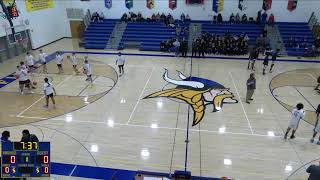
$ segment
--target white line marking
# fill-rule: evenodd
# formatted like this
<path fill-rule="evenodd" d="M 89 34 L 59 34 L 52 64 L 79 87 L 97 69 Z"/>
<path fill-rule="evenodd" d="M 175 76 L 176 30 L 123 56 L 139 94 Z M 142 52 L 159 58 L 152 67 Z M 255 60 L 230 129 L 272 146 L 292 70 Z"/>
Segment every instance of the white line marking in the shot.
<path fill-rule="evenodd" d="M 16 117 L 18 117 L 22 115 L 22 114 L 28 110 L 34 105 L 43 99 L 45 97 L 43 94 L 43 96 L 38 99 L 38 100 L 33 103 L 28 107 L 19 113 Z M 56 87 L 58 87 L 64 82 L 67 80 L 69 80 L 72 76 L 73 75 L 69 75 L 69 76 L 59 83 Z"/>
<path fill-rule="evenodd" d="M 143 90 L 142 90 L 137 102 L 134 107 L 133 111 L 132 111 L 128 120 L 126 124 L 128 125 L 129 124 L 134 113 L 137 107 L 137 106 L 139 103 L 148 84 L 151 78 L 155 68 L 153 67 L 148 79 L 146 82 L 144 87 Z"/>
<path fill-rule="evenodd" d="M 75 166 L 69 175 L 69 176 L 73 176 L 72 175 L 75 170 L 77 166 L 76 164 Z"/>
<path fill-rule="evenodd" d="M 251 124 L 249 120 L 246 112 L 242 101 L 241 98 L 240 94 L 236 86 L 233 76 L 231 72 L 229 72 L 229 74 L 232 80 L 232 82 L 235 88 L 237 94 L 239 98 L 239 101 L 243 110 L 245 116 L 247 120 L 249 128 L 250 128 L 251 134 L 254 134 L 253 131 Z"/>

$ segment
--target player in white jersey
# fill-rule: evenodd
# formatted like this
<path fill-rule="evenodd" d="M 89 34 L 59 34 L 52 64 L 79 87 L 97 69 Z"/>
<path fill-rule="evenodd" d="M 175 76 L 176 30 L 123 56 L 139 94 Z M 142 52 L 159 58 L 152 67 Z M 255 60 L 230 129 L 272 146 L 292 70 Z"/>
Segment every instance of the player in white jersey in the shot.
<path fill-rule="evenodd" d="M 293 129 L 292 132 L 291 139 L 295 138 L 295 136 L 294 135 L 298 127 L 300 120 L 304 118 L 305 114 L 304 109 L 303 111 L 304 105 L 302 103 L 298 103 L 300 104 L 297 104 L 295 109 L 292 110 L 292 115 L 291 120 L 288 127 L 284 137 L 284 139 L 287 139 L 287 136 L 290 130 Z"/>
<path fill-rule="evenodd" d="M 43 85 L 44 94 L 46 97 L 46 105 L 42 106 L 45 108 L 48 108 L 49 102 L 49 98 L 51 99 L 53 104 L 53 108 L 55 108 L 55 102 L 54 95 L 56 95 L 56 92 L 54 87 L 52 83 L 49 82 L 48 78 L 44 78 L 44 87 Z"/>
<path fill-rule="evenodd" d="M 74 72 L 78 74 L 79 72 L 77 68 L 77 58 L 75 54 L 76 53 L 72 53 L 71 58 L 70 56 L 70 60 L 72 64 Z"/>
<path fill-rule="evenodd" d="M 92 70 L 91 66 L 88 61 L 88 59 L 86 56 L 85 59 L 83 67 L 83 73 L 86 74 L 87 78 L 86 77 L 86 81 L 90 81 L 91 83 L 93 82 L 92 77 Z"/>
<path fill-rule="evenodd" d="M 39 60 L 43 67 L 43 73 L 48 73 L 47 70 L 46 60 L 47 54 L 42 51 L 44 50 L 40 49 Z"/>
<path fill-rule="evenodd" d="M 312 139 L 310 141 L 312 144 L 314 141 L 315 136 L 316 138 L 317 133 L 320 133 L 320 104 L 319 104 L 316 111 L 316 120 L 317 118 L 316 122 L 313 135 Z M 319 139 L 317 143 L 319 146 L 320 144 L 320 137 L 319 135 Z"/>
<path fill-rule="evenodd" d="M 19 81 L 19 85 L 20 93 L 22 94 L 24 93 L 24 89 L 25 87 L 29 89 L 31 92 L 31 81 L 29 79 L 28 75 L 28 71 L 26 67 L 24 65 L 23 67 L 17 66 L 17 70 L 15 74 L 15 76 Z"/>
<path fill-rule="evenodd" d="M 61 52 L 57 52 L 56 59 L 56 63 L 58 68 L 58 72 L 59 74 L 63 73 L 63 66 L 62 65 L 63 61 L 63 57 Z"/>
<path fill-rule="evenodd" d="M 34 66 L 34 58 L 28 51 L 26 54 L 25 61 L 28 68 L 31 73 L 32 71 L 35 67 Z"/>
<path fill-rule="evenodd" d="M 116 60 L 116 65 L 118 65 L 119 71 L 120 76 L 124 74 L 124 71 L 125 57 L 121 55 L 123 54 L 120 52 L 119 51 L 118 56 Z"/>

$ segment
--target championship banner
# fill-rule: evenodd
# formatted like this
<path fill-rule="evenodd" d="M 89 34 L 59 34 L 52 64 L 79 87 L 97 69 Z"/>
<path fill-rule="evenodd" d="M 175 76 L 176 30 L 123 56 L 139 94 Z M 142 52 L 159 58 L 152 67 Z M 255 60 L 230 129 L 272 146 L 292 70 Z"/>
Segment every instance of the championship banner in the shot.
<path fill-rule="evenodd" d="M 177 8 L 177 0 L 169 0 L 169 8 L 173 10 Z"/>
<path fill-rule="evenodd" d="M 224 0 L 213 0 L 213 7 L 212 8 L 214 12 L 218 13 L 222 11 L 223 11 L 224 7 Z"/>
<path fill-rule="evenodd" d="M 147 8 L 149 9 L 153 9 L 155 5 L 154 0 L 147 0 Z"/>
<path fill-rule="evenodd" d="M 25 0 L 26 6 L 27 11 L 29 12 L 36 11 L 44 9 L 52 8 L 54 7 L 53 0 Z"/>
<path fill-rule="evenodd" d="M 112 0 L 105 0 L 105 7 L 109 9 L 112 7 Z"/>
<path fill-rule="evenodd" d="M 131 9 L 133 6 L 133 0 L 125 0 L 125 4 L 126 8 Z"/>
<path fill-rule="evenodd" d="M 263 2 L 262 9 L 266 11 L 267 10 L 271 9 L 272 5 L 272 0 L 263 0 Z"/>
<path fill-rule="evenodd" d="M 298 0 L 288 0 L 288 4 L 287 9 L 290 11 L 294 11 L 296 9 Z"/>
<path fill-rule="evenodd" d="M 17 7 L 15 0 L 4 0 L 4 2 L 6 6 L 11 19 L 18 17 L 19 17 L 19 13 L 20 13 Z M 6 15 L 4 13 L 0 13 L 0 16 L 4 18 L 6 18 Z"/>
<path fill-rule="evenodd" d="M 248 0 L 239 0 L 238 5 L 238 9 L 242 11 L 246 10 L 248 6 Z"/>

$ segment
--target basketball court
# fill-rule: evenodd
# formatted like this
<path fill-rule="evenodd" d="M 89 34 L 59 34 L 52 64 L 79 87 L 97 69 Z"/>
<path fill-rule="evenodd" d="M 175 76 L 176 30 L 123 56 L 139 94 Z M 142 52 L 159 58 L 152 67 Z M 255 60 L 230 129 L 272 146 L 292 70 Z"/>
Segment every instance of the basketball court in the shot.
<path fill-rule="evenodd" d="M 240 58 L 208 58 L 204 59 L 178 58 L 162 53 L 147 53 L 130 50 L 122 51 L 126 54 L 125 74 L 119 78 L 115 61 L 116 51 L 89 51 L 79 48 L 71 39 L 64 39 L 44 47 L 43 50 L 49 54 L 63 50 L 65 73 L 58 76 L 54 60 L 48 63 L 49 74 L 42 74 L 40 66 L 32 77 L 39 83 L 33 93 L 22 95 L 18 92 L 18 82 L 14 81 L 0 89 L 1 107 L 0 123 L 1 131 L 10 130 L 12 141 L 19 141 L 22 129 L 28 129 L 39 137 L 39 141 L 51 141 L 51 161 L 70 164 L 167 173 L 172 173 L 177 169 L 184 169 L 186 165 L 193 175 L 211 177 L 229 176 L 238 179 L 284 179 L 297 169 L 320 156 L 320 146 L 309 142 L 312 135 L 315 118 L 313 114 L 320 101 L 320 96 L 313 89 L 320 72 L 320 64 L 300 62 L 277 62 L 274 72 L 262 76 L 262 61 L 257 61 L 256 66 L 257 89 L 252 104 L 245 104 L 246 81 L 251 71 L 246 69 L 247 61 Z M 195 126 L 191 126 L 194 119 L 194 107 L 190 108 L 189 103 L 171 95 L 161 95 L 150 97 L 154 93 L 176 88 L 184 74 L 185 78 L 190 76 L 212 81 L 224 86 L 223 94 L 233 94 L 232 101 L 218 102 L 218 110 L 215 102 L 203 105 L 201 122 Z M 307 112 L 305 120 L 301 122 L 294 140 L 282 140 L 289 122 L 291 109 L 299 102 L 303 103 Z M 93 66 L 94 81 L 92 85 L 86 82 L 83 74 L 76 75 L 72 70 L 72 66 L 65 56 L 75 51 L 81 65 L 86 54 Z M 43 109 L 44 101 L 42 86 L 44 77 L 52 78 L 57 91 L 57 109 Z M 0 76 L 4 77 L 15 71 L 15 67 L 25 56 L 19 56 L 11 60 L 4 62 L 0 68 Z M 292 175 L 292 179 L 305 176 L 303 169 Z M 186 139 L 188 122 L 190 127 L 188 138 L 189 140 L 186 157 Z M 71 179 L 71 177 L 52 176 L 56 179 Z M 33 55 L 38 58 L 38 52 L 34 50 Z M 165 72 L 171 81 L 164 79 Z"/>

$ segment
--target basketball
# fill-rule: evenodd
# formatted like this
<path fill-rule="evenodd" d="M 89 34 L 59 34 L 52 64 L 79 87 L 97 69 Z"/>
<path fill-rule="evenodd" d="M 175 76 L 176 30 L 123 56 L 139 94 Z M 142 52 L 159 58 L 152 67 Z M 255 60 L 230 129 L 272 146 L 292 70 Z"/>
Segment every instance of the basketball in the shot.
<path fill-rule="evenodd" d="M 31 83 L 35 86 L 38 84 L 36 83 L 38 82 L 34 81 Z"/>

